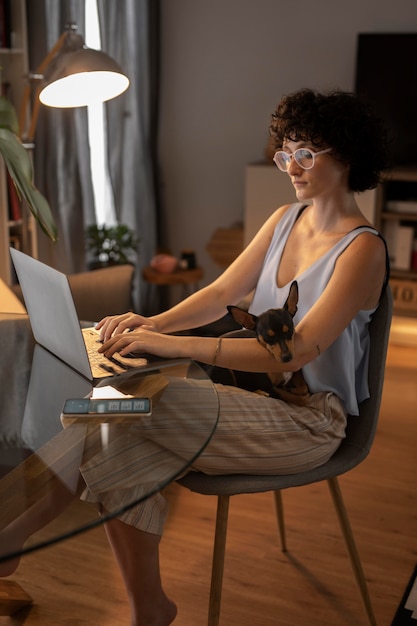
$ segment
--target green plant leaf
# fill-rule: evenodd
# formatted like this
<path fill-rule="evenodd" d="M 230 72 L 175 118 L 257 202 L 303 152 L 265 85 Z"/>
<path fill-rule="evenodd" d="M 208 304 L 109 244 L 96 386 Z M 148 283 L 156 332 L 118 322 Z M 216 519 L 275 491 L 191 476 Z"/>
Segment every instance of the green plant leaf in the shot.
<path fill-rule="evenodd" d="M 130 263 L 128 253 L 138 251 L 139 240 L 134 231 L 124 224 L 120 224 L 112 226 L 92 224 L 85 229 L 87 250 L 91 252 L 94 260 L 99 260 L 111 264 Z"/>
<path fill-rule="evenodd" d="M 37 189 L 33 183 L 33 171 L 31 159 L 27 151 L 21 143 L 14 132 L 7 127 L 3 126 L 0 120 L 0 152 L 7 168 L 19 194 L 27 203 L 29 208 L 42 229 L 49 238 L 53 241 L 57 241 L 57 229 L 49 204 L 46 199 Z M 0 104 L 3 99 L 0 97 Z"/>
<path fill-rule="evenodd" d="M 13 132 L 17 136 L 19 136 L 19 127 L 18 118 L 15 110 L 13 106 L 9 100 L 4 97 L 0 97 L 0 128 L 7 128 Z"/>

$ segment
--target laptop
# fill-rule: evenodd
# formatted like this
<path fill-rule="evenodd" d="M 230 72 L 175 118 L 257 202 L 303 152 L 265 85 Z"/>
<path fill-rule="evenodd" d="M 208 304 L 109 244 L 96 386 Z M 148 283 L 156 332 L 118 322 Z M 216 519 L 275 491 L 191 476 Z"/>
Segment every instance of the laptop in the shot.
<path fill-rule="evenodd" d="M 184 363 L 187 359 L 162 359 L 149 354 L 139 357 L 122 357 L 116 354 L 113 358 L 108 358 L 98 352 L 99 334 L 93 327 L 81 328 L 67 276 L 34 258 L 14 248 L 10 248 L 11 256 L 21 288 L 35 341 L 94 384 L 107 378 L 134 372 L 159 369 L 180 363 Z"/>

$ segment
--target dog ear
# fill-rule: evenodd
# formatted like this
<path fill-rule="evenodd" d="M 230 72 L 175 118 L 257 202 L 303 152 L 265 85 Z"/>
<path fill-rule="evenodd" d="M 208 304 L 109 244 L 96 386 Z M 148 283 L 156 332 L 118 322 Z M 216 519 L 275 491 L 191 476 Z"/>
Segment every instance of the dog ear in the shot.
<path fill-rule="evenodd" d="M 251 330 L 255 330 L 257 321 L 257 316 L 251 314 L 247 311 L 237 306 L 230 305 L 226 307 L 232 316 L 235 322 L 239 324 L 245 328 Z"/>
<path fill-rule="evenodd" d="M 293 318 L 297 311 L 298 297 L 298 285 L 297 281 L 293 281 L 290 287 L 289 294 L 283 308 L 287 309 Z"/>

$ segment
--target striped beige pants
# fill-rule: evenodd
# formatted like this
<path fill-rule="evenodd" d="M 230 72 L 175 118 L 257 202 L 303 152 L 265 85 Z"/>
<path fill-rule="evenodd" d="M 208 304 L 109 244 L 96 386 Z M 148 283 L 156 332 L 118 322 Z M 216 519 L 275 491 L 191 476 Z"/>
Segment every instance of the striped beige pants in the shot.
<path fill-rule="evenodd" d="M 190 468 L 209 474 L 222 474 L 239 473 L 273 475 L 295 473 L 308 470 L 325 463 L 337 449 L 345 435 L 346 415 L 338 398 L 332 393 L 313 394 L 308 406 L 300 407 L 237 388 L 216 384 L 219 404 L 219 417 L 217 426 L 208 444 Z M 83 498 L 91 502 L 98 502 L 108 511 L 113 512 L 141 499 L 144 495 L 154 491 L 153 485 L 162 483 L 173 467 L 179 467 L 179 458 L 189 460 L 210 434 L 213 422 L 199 422 L 199 407 L 210 397 L 212 402 L 212 384 L 205 380 L 173 378 L 150 417 L 141 421 L 140 427 L 114 426 L 108 445 L 80 466 L 87 488 Z M 161 493 L 157 492 L 118 516 L 125 523 L 154 534 L 161 534 L 167 513 L 167 503 Z"/>

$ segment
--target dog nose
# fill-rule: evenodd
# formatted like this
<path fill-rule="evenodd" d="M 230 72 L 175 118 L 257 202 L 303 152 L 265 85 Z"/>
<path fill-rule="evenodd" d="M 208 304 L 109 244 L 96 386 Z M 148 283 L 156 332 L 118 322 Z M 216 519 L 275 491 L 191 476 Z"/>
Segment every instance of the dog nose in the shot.
<path fill-rule="evenodd" d="M 282 355 L 281 360 L 283 361 L 281 362 L 287 363 L 292 360 L 292 354 L 290 353 L 288 354 Z"/>

